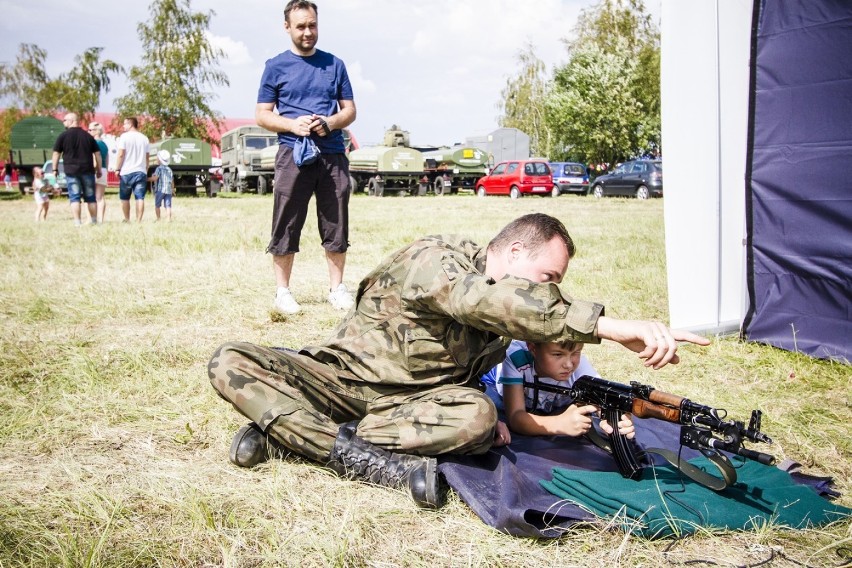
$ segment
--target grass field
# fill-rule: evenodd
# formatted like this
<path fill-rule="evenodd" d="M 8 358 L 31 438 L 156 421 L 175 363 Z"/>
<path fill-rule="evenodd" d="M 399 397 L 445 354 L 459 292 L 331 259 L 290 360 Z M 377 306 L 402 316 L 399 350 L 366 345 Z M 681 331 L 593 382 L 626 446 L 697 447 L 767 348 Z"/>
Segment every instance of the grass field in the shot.
<path fill-rule="evenodd" d="M 0 568 L 48 566 L 232 566 L 656 566 L 660 565 L 775 566 L 842 566 L 852 561 L 852 524 L 848 521 L 808 531 L 789 531 L 770 525 L 753 532 L 702 534 L 677 541 L 648 541 L 599 526 L 576 527 L 560 539 L 541 541 L 509 537 L 485 526 L 454 493 L 440 511 L 421 511 L 403 494 L 339 479 L 325 469 L 297 459 L 269 462 L 251 470 L 236 469 L 226 458 L 232 434 L 246 421 L 216 395 L 207 380 L 206 363 L 216 346 L 230 339 L 295 348 L 325 338 L 341 316 L 325 303 L 327 272 L 311 213 L 296 262 L 292 287 L 304 310 L 298 316 L 272 318 L 269 310 L 274 293 L 270 256 L 264 254 L 269 232 L 271 197 L 177 198 L 173 223 L 155 222 L 150 198 L 143 223 L 120 224 L 119 202 L 110 194 L 105 225 L 74 228 L 66 199 L 54 200 L 47 223 L 35 223 L 32 199 L 2 193 L 0 231 L 0 521 Z M 466 233 L 484 245 L 506 222 L 525 212 L 544 211 L 564 219 L 579 248 L 562 287 L 572 296 L 602 301 L 611 317 L 667 319 L 662 200 L 641 201 L 569 196 L 518 200 L 461 196 L 379 199 L 356 195 L 351 204 L 352 231 L 346 278 L 350 288 L 387 253 L 419 236 L 439 232 Z M 632 354 L 614 345 L 590 346 L 585 350 L 603 377 L 622 382 L 636 379 L 746 417 L 752 407 L 764 410 L 763 430 L 774 438 L 773 454 L 801 462 L 809 473 L 834 476 L 842 505 L 852 506 L 852 375 L 848 366 L 721 337 L 706 349 L 683 347 L 681 364 L 655 372 L 643 369 Z"/>

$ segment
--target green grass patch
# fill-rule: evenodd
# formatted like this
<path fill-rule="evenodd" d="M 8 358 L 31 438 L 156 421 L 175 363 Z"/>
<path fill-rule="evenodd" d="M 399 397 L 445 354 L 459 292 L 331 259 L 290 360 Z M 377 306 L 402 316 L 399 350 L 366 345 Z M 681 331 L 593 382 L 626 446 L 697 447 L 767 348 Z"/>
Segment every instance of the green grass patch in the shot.
<path fill-rule="evenodd" d="M 229 339 L 296 348 L 325 339 L 342 316 L 325 303 L 329 278 L 311 207 L 293 272 L 292 289 L 305 310 L 296 316 L 270 317 L 275 285 L 267 253 L 272 196 L 223 194 L 219 199 L 176 197 L 173 222 L 155 222 L 150 200 L 143 223 L 122 224 L 118 199 L 111 191 L 107 197 L 107 224 L 74 228 L 66 199 L 55 200 L 45 223 L 34 223 L 32 199 L 3 194 L 4 214 L 0 227 L 0 326 L 0 563 L 0 567 L 70 566 L 233 566 L 653 566 L 671 564 L 755 565 L 770 558 L 779 565 L 837 566 L 852 543 L 850 522 L 806 531 L 788 531 L 769 525 L 747 533 L 700 534 L 678 542 L 655 542 L 627 536 L 599 524 L 574 528 L 559 539 L 544 541 L 512 538 L 486 527 L 454 493 L 441 511 L 420 511 L 401 493 L 342 480 L 305 460 L 290 458 L 239 471 L 226 460 L 231 437 L 244 420 L 210 388 L 205 364 L 216 347 Z M 344 280 L 352 287 L 388 253 L 424 234 L 461 232 L 484 244 L 506 223 L 522 213 L 543 211 L 560 217 L 569 228 L 579 250 L 561 287 L 568 296 L 601 301 L 613 317 L 668 319 L 662 202 L 568 196 L 552 199 L 477 198 L 473 196 L 374 198 L 358 195 L 351 200 L 351 246 Z M 771 452 L 803 463 L 809 473 L 834 476 L 845 506 L 852 506 L 852 441 L 852 375 L 850 367 L 731 338 L 717 338 L 709 348 L 683 347 L 682 364 L 654 372 L 639 366 L 634 355 L 615 345 L 589 346 L 585 351 L 605 378 L 623 382 L 638 380 L 746 418 L 753 407 L 764 410 L 763 429 L 776 440 Z"/>

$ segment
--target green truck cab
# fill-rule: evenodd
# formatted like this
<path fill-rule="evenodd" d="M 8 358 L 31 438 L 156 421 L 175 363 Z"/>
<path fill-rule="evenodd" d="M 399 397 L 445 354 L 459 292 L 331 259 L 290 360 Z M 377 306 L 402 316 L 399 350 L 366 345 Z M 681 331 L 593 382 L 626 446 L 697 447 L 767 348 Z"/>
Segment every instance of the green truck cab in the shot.
<path fill-rule="evenodd" d="M 20 120 L 12 127 L 10 135 L 10 143 L 9 162 L 17 170 L 19 189 L 23 195 L 32 185 L 32 171 L 35 166 L 43 167 L 46 162 L 52 160 L 52 149 L 57 138 L 64 130 L 64 125 L 60 120 L 49 116 L 30 116 Z"/>

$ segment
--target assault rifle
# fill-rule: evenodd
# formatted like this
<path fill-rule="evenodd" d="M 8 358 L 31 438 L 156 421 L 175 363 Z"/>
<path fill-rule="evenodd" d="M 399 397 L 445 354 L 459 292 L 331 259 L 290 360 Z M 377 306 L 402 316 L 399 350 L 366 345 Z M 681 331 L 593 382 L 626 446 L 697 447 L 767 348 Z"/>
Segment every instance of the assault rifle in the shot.
<path fill-rule="evenodd" d="M 617 424 L 622 414 L 628 413 L 641 418 L 654 418 L 681 425 L 680 445 L 701 451 L 719 469 L 723 476 L 721 480 L 697 468 L 670 450 L 651 448 L 642 451 L 660 455 L 690 478 L 715 490 L 720 490 L 736 482 L 736 471 L 728 458 L 722 451 L 748 458 L 770 466 L 776 459 L 771 455 L 743 447 L 744 440 L 772 444 L 771 438 L 760 431 L 762 412 L 753 409 L 748 427 L 741 422 L 727 418 L 727 411 L 698 404 L 687 399 L 634 381 L 627 385 L 585 375 L 576 380 L 570 387 L 542 383 L 538 381 L 524 383 L 525 388 L 532 390 L 534 400 L 538 400 L 538 391 L 554 392 L 571 397 L 578 404 L 591 404 L 599 407 L 602 415 L 614 429 L 609 445 L 592 429 L 589 438 L 612 454 L 623 478 L 638 479 L 643 469 L 630 442 L 617 431 Z"/>

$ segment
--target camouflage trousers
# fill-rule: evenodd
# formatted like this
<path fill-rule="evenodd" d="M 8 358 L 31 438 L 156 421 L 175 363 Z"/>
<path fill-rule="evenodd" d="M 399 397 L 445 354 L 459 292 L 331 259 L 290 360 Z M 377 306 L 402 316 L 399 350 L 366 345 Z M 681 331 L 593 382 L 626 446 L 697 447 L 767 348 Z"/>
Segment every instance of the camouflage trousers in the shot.
<path fill-rule="evenodd" d="M 359 421 L 357 434 L 371 443 L 391 451 L 423 455 L 485 453 L 492 445 L 498 413 L 488 396 L 474 389 L 454 385 L 430 386 L 422 388 L 368 383 L 357 380 L 336 368 L 294 351 L 270 348 L 242 342 L 230 342 L 222 345 L 214 353 L 208 365 L 208 375 L 214 389 L 241 413 L 290 450 L 320 462 L 328 461 L 341 423 Z"/>

